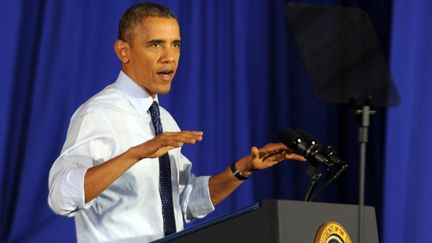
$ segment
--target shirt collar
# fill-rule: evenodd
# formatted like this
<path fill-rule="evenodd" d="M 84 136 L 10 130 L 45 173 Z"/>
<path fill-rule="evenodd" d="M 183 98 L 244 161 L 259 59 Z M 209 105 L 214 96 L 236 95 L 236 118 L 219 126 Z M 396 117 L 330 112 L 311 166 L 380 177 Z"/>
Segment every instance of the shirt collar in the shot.
<path fill-rule="evenodd" d="M 154 100 L 143 88 L 142 88 L 128 76 L 121 70 L 116 81 L 114 84 L 121 92 L 125 94 L 127 98 L 136 110 L 143 115 L 147 114 L 148 110 L 154 101 L 159 103 L 157 94 Z"/>

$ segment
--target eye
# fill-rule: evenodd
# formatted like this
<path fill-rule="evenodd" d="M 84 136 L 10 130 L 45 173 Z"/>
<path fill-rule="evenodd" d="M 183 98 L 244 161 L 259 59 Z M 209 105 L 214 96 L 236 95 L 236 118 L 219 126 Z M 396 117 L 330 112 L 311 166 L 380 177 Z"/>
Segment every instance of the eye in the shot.
<path fill-rule="evenodd" d="M 149 45 L 152 47 L 160 47 L 160 43 L 154 43 L 156 42 L 152 43 Z"/>
<path fill-rule="evenodd" d="M 180 49 L 181 45 L 181 42 L 178 41 L 177 43 L 177 41 L 173 43 L 173 47 L 179 49 Z"/>
<path fill-rule="evenodd" d="M 154 41 L 149 41 L 147 44 L 148 47 L 157 48 L 161 47 L 161 46 L 163 42 L 159 40 L 152 40 Z"/>

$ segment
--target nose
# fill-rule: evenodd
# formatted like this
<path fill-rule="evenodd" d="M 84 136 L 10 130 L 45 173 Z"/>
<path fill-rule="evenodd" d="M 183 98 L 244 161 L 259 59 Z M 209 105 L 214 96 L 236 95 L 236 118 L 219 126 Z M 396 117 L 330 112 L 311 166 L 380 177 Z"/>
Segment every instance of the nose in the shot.
<path fill-rule="evenodd" d="M 167 47 L 166 49 L 165 47 L 161 55 L 161 62 L 164 63 L 170 63 L 175 62 L 177 53 L 175 52 L 177 51 L 172 49 L 174 48 Z"/>

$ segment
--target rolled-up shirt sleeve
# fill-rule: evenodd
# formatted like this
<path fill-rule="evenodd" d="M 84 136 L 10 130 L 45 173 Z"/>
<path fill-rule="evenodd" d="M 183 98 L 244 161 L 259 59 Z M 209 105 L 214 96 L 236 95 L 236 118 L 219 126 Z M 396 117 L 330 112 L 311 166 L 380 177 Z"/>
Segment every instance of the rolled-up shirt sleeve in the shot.
<path fill-rule="evenodd" d="M 76 168 L 62 166 L 59 164 L 67 163 L 65 159 L 60 158 L 55 162 L 60 165 L 52 167 L 50 174 L 49 185 L 49 191 L 48 204 L 55 213 L 67 216 L 74 216 L 76 211 L 90 207 L 93 201 L 85 204 L 84 187 L 84 178 L 87 168 L 76 167 Z M 68 159 L 74 159 L 72 157 Z"/>
<path fill-rule="evenodd" d="M 94 200 L 85 204 L 84 181 L 85 173 L 90 168 L 111 158 L 113 139 L 108 127 L 104 126 L 103 118 L 96 114 L 86 114 L 86 115 L 72 118 L 65 144 L 60 155 L 51 168 L 49 175 L 49 188 L 48 203 L 50 207 L 55 213 L 66 216 L 74 216 L 77 211 L 88 208 L 93 204 Z"/>
<path fill-rule="evenodd" d="M 180 199 L 181 207 L 183 215 L 185 222 L 189 222 L 195 219 L 202 218 L 206 216 L 209 213 L 215 210 L 214 206 L 211 200 L 208 183 L 210 176 L 195 176 L 191 171 L 192 165 L 190 161 L 184 156 L 180 154 L 180 160 L 182 164 L 182 168 L 180 171 L 180 176 L 179 180 L 180 184 Z"/>

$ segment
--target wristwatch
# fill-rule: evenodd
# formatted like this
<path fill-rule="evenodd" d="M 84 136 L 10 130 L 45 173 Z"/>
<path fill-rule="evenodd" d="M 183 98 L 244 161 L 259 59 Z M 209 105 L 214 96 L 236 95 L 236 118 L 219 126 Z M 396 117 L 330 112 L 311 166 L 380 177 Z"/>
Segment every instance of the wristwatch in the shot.
<path fill-rule="evenodd" d="M 242 172 L 237 169 L 236 164 L 237 160 L 235 161 L 231 164 L 230 168 L 235 177 L 241 181 L 243 181 L 249 178 L 247 177 L 249 176 L 245 176 Z"/>

